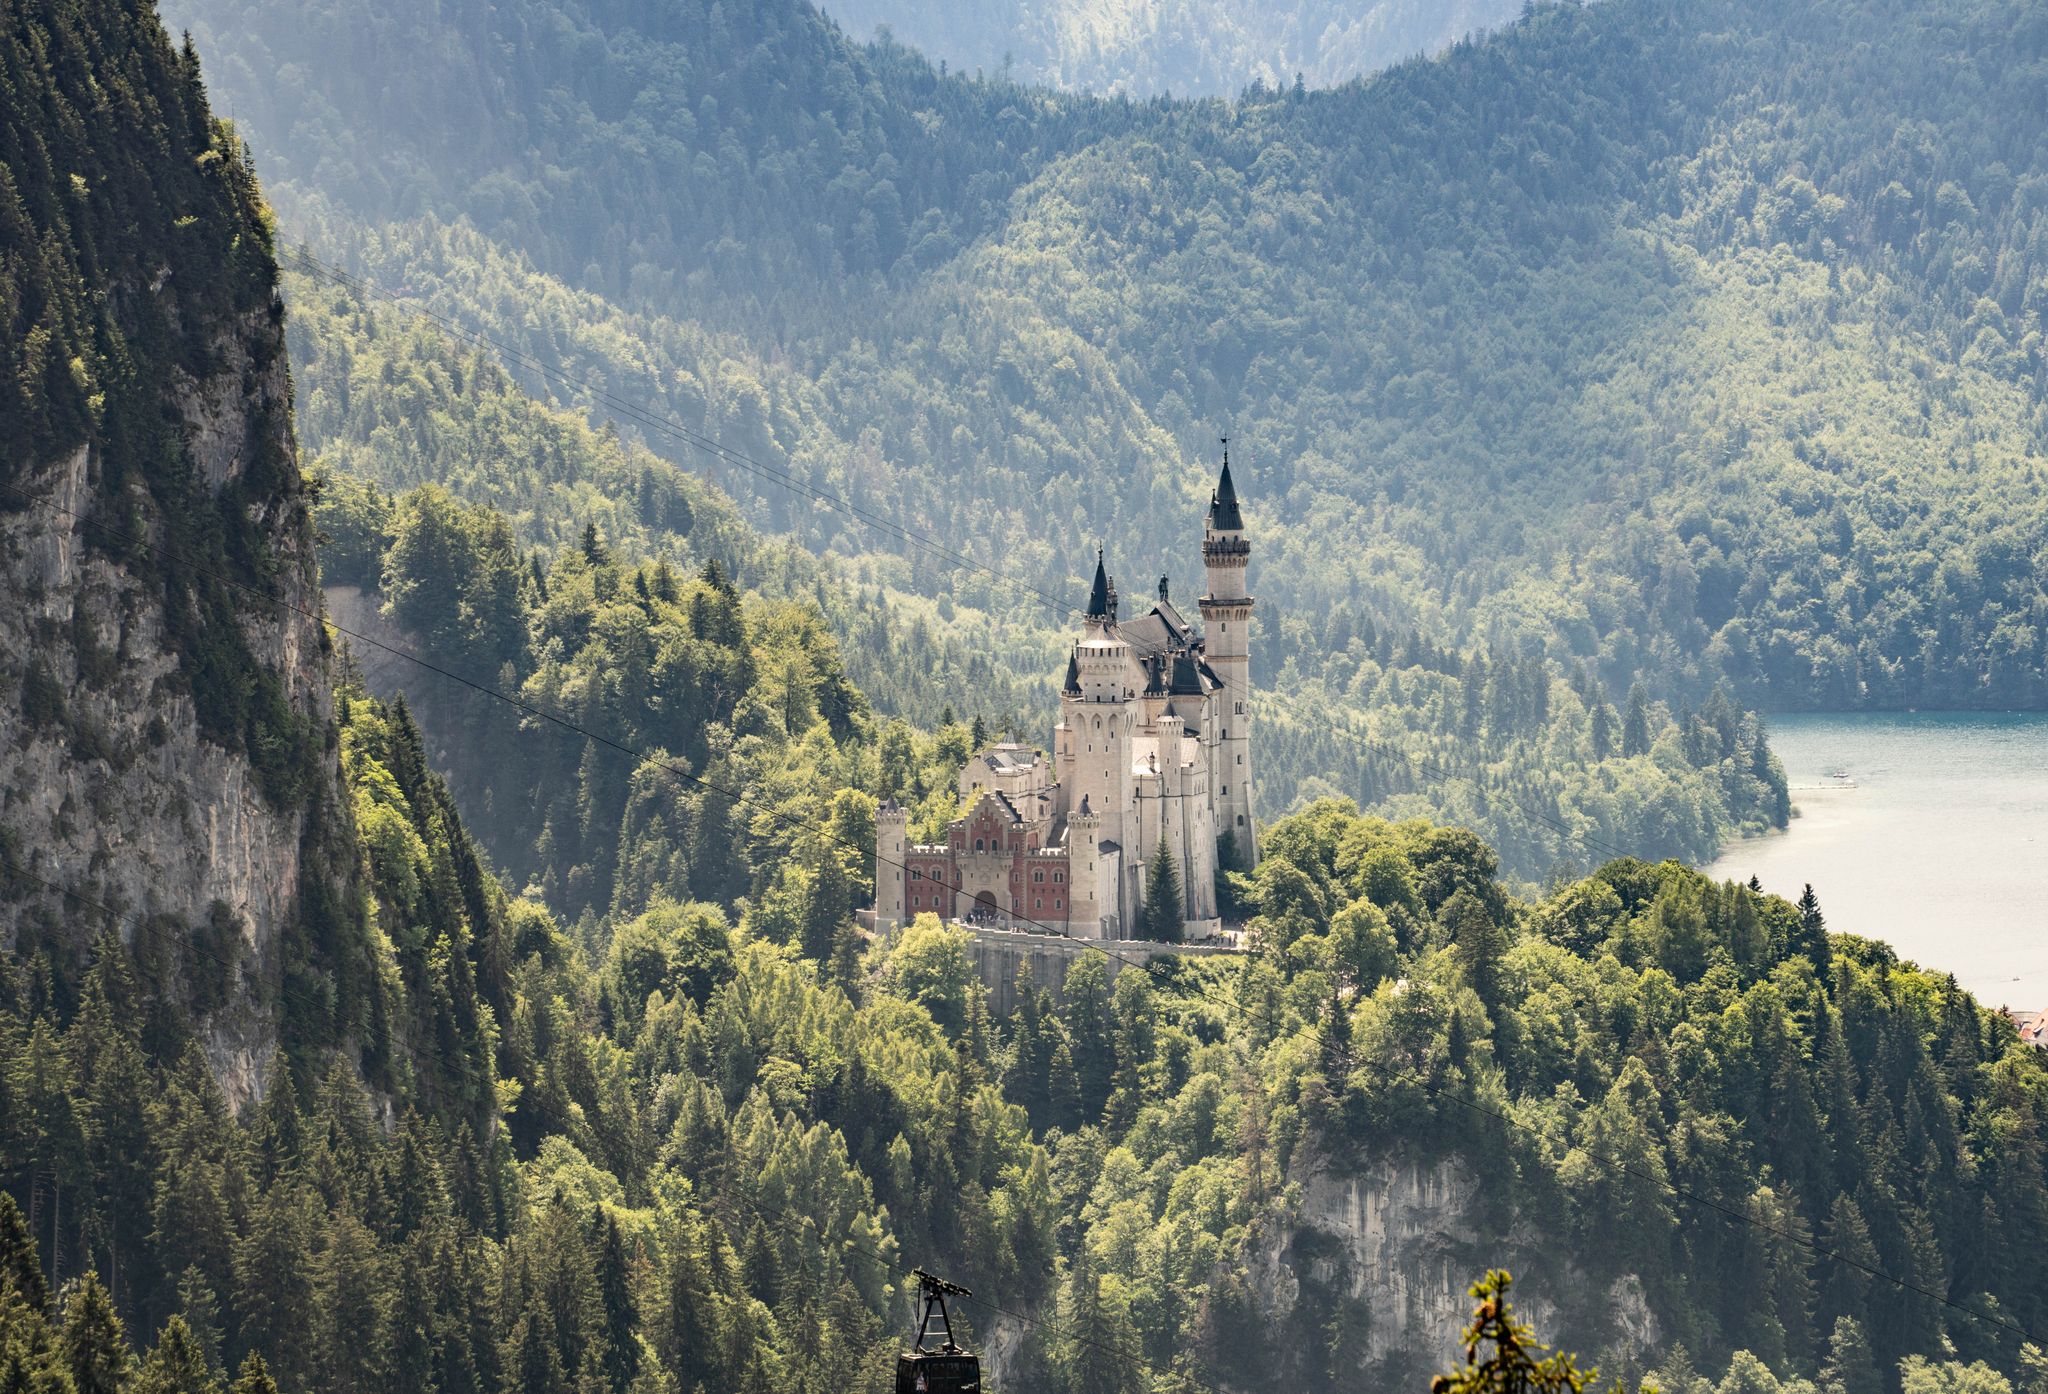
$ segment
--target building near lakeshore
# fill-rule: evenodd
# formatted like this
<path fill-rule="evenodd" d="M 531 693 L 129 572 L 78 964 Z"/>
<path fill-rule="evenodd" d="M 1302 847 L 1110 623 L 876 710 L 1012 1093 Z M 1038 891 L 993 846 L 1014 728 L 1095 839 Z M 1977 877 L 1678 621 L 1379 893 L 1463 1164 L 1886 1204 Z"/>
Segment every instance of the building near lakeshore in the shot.
<path fill-rule="evenodd" d="M 1247 870 L 1256 863 L 1249 671 L 1250 627 L 1254 602 L 1246 587 L 1250 550 L 1226 455 L 1206 517 L 1202 548 L 1207 590 L 1199 600 L 1200 630 L 1174 604 L 1164 577 L 1148 611 L 1129 620 L 1100 553 L 1079 636 L 1069 658 L 1050 755 L 1027 745 L 1003 742 L 974 753 L 959 775 L 960 816 L 935 845 L 912 843 L 905 809 L 886 801 L 877 817 L 877 926 L 887 928 L 924 913 L 1006 927 L 1044 927 L 1087 938 L 1133 938 L 1144 906 L 1148 866 L 1163 844 L 1179 875 L 1183 937 L 1201 939 L 1220 928 L 1214 885 L 1219 858 Z"/>

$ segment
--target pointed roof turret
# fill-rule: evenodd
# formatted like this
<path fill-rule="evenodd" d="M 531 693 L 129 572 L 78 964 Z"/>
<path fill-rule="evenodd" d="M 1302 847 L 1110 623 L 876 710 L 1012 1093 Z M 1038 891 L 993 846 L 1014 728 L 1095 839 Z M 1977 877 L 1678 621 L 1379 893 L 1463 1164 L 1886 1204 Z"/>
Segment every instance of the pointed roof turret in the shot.
<path fill-rule="evenodd" d="M 1242 531 L 1243 523 L 1230 471 L 1227 449 L 1227 436 L 1223 440 L 1224 449 L 1222 470 L 1216 490 L 1213 494 L 1208 517 L 1209 526 L 1213 531 L 1224 532 Z"/>
<path fill-rule="evenodd" d="M 1070 660 L 1063 687 L 1065 693 L 1078 695 L 1081 691 L 1078 668 L 1078 656 L 1077 652 L 1070 651 Z"/>
<path fill-rule="evenodd" d="M 1115 620 L 1115 593 L 1106 572 L 1102 549 L 1098 547 L 1098 561 L 1085 618 L 1089 620 L 1107 622 Z"/>

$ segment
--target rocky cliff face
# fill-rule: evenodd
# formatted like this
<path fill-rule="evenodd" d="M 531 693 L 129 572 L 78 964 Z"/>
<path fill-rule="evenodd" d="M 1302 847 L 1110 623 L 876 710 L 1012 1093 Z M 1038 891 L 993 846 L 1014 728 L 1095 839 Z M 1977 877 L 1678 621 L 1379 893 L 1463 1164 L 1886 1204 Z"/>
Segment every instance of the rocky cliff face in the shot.
<path fill-rule="evenodd" d="M 1489 1268 L 1505 1267 L 1516 1275 L 1516 1307 L 1547 1343 L 1601 1358 L 1649 1351 L 1659 1341 L 1656 1323 L 1633 1277 L 1602 1287 L 1589 1281 L 1552 1240 L 1539 1235 L 1525 1218 L 1488 1219 L 1499 1207 L 1490 1201 L 1475 1170 L 1458 1159 L 1423 1162 L 1392 1156 L 1366 1161 L 1317 1158 L 1298 1161 L 1294 1177 L 1298 1198 L 1290 1223 L 1267 1234 L 1254 1256 L 1253 1278 L 1262 1303 L 1275 1325 L 1299 1320 L 1304 1303 L 1341 1304 L 1357 1316 L 1362 1361 L 1398 1387 L 1422 1388 L 1457 1348 L 1472 1305 L 1466 1289 Z"/>
<path fill-rule="evenodd" d="M 209 117 L 194 55 L 173 50 L 148 7 L 80 0 L 0 38 L 11 79 L 0 105 L 0 393 L 0 903 L 0 946 L 45 962 L 61 1000 L 100 934 L 118 931 L 162 998 L 183 1009 L 231 1099 L 256 1094 L 289 1005 L 287 959 L 302 971 L 300 996 L 318 997 L 319 948 L 291 941 L 307 925 L 344 925 L 354 863 L 338 775 L 310 520 L 290 423 L 290 386 L 267 214 L 239 144 Z"/>
<path fill-rule="evenodd" d="M 315 810 L 340 807 L 332 757 L 317 762 L 316 787 L 285 787 L 261 773 L 245 744 L 205 734 L 174 608 L 191 600 L 162 584 L 165 567 L 229 567 L 226 557 L 174 558 L 129 541 L 168 531 L 145 489 L 104 496 L 97 446 L 83 443 L 53 461 L 14 461 L 13 485 L 38 500 L 0 517 L 0 667 L 0 691 L 16 698 L 0 707 L 0 843 L 21 874 L 0 912 L 0 936 L 13 948 L 45 947 L 73 959 L 103 930 L 117 930 L 144 962 L 159 962 L 184 979 L 187 1005 L 211 1009 L 203 1037 L 216 1074 L 232 1097 L 255 1094 L 275 1038 L 280 945 L 309 873 L 331 874 L 338 848 L 317 846 Z M 282 604 L 239 590 L 232 618 L 247 660 L 273 680 L 302 737 L 331 734 L 329 655 L 318 622 L 311 539 L 293 471 L 287 492 L 250 507 L 272 545 L 263 582 Z M 192 472 L 214 494 L 242 479 L 254 451 L 275 450 L 291 458 L 287 378 L 274 324 L 260 318 L 215 344 L 218 371 L 171 394 Z"/>

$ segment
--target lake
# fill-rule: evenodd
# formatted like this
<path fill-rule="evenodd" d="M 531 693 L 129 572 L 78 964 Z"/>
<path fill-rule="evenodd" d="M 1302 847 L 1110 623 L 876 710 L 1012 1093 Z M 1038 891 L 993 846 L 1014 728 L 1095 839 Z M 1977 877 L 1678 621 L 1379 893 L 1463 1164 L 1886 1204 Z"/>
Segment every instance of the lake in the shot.
<path fill-rule="evenodd" d="M 1733 842 L 1706 871 L 1717 878 L 1759 878 L 1767 890 L 1793 899 L 1812 882 L 1830 928 L 1880 939 L 1923 967 L 1949 972 L 1987 1004 L 2048 1008 L 2048 714 L 1905 713 L 1856 715 L 1789 715 L 1770 719 L 1771 743 L 1786 768 L 1797 813 L 1787 832 Z"/>

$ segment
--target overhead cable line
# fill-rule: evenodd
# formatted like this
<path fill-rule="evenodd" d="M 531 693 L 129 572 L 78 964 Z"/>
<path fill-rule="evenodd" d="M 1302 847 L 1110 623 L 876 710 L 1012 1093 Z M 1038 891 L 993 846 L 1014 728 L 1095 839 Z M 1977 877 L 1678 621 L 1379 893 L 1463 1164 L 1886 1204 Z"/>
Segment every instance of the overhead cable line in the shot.
<path fill-rule="evenodd" d="M 325 261 L 300 247 L 287 254 L 306 273 L 328 279 L 360 298 L 375 297 L 428 320 L 470 347 L 495 353 L 569 391 L 588 395 L 632 422 L 843 513 L 946 566 L 1011 587 L 1065 619 L 1084 616 L 1078 607 L 1012 572 L 966 555 L 927 533 L 915 530 L 780 469 L 741 453 L 663 413 L 621 397 L 596 383 L 581 379 L 491 335 Z M 1459 771 L 1344 723 L 1331 722 L 1326 711 L 1320 717 L 1340 737 L 1417 768 L 1424 778 L 1441 783 L 1465 782 L 1482 791 L 1492 788 L 1483 771 Z M 1503 801 L 1591 853 L 1605 853 L 1609 858 L 1629 855 L 1625 850 L 1509 793 Z M 1247 689 L 1242 695 L 1257 705 L 1272 708 L 1312 729 L 1318 721 L 1278 694 Z M 1165 651 L 1126 639 L 1134 649 L 1156 657 Z M 1219 692 L 1237 690 L 1219 674 Z"/>
<path fill-rule="evenodd" d="M 410 652 L 327 620 L 318 612 L 235 579 L 166 547 L 107 526 L 98 521 L 0 480 L 0 490 L 138 548 L 158 553 L 268 604 L 274 604 L 489 697 L 740 804 L 760 810 L 788 828 L 809 832 L 866 856 L 874 852 L 878 866 L 906 867 L 819 824 L 807 823 L 624 743 L 591 730 L 565 716 L 457 673 Z M 1844 1264 L 1879 1280 L 1963 1314 L 2033 1339 L 2024 1326 L 1999 1314 L 1985 1312 L 1832 1249 L 1799 1232 L 1779 1227 L 1582 1143 L 1581 1150 L 1608 1166 L 1727 1219 L 1794 1242 L 1823 1260 Z M 1530 1123 L 1452 1091 L 1418 1073 L 1406 1081 L 1433 1096 L 1494 1119 L 1540 1140 L 1544 1135 Z M 1013 913 L 1009 918 L 1156 977 L 1157 959 L 1135 959 L 1108 947 L 1108 941 L 1079 938 L 1064 928 Z M 1216 994 L 1198 980 L 1191 985 L 1195 994 L 1272 1031 L 1280 1031 L 1281 1022 L 1236 1000 Z M 1286 1033 L 1291 1036 L 1316 1028 L 1312 1020 Z"/>

